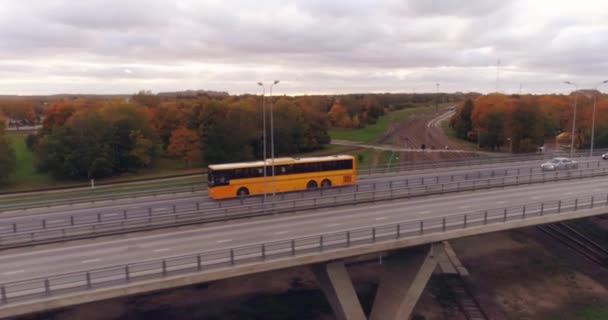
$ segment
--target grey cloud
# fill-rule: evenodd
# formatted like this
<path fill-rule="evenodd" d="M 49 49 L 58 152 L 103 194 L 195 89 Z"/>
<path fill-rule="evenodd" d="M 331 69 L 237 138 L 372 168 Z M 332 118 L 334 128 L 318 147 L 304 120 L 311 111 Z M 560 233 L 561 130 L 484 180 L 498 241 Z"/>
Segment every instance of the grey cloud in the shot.
<path fill-rule="evenodd" d="M 256 2 L 241 0 L 177 1 L 145 0 L 123 1 L 78 1 L 58 0 L 8 1 L 0 9 L 0 75 L 24 84 L 19 91 L 42 90 L 46 78 L 53 77 L 67 80 L 45 84 L 48 90 L 66 92 L 62 87 L 81 90 L 115 90 L 115 79 L 124 84 L 119 90 L 137 90 L 147 86 L 156 91 L 180 89 L 180 85 L 235 92 L 256 91 L 250 84 L 264 77 L 285 79 L 282 87 L 291 92 L 327 92 L 403 90 L 404 82 L 434 83 L 440 81 L 444 90 L 492 90 L 493 69 L 497 59 L 526 73 L 505 73 L 506 81 L 523 81 L 522 77 L 599 76 L 608 72 L 603 54 L 608 47 L 605 41 L 608 26 L 602 19 L 586 20 L 581 16 L 535 17 L 533 21 L 522 18 L 527 4 L 524 0 L 502 1 L 448 1 L 358 0 L 354 1 L 282 0 Z M 19 88 L 2 81 L 0 91 Z M 85 79 L 79 86 L 68 80 L 77 81 Z"/>

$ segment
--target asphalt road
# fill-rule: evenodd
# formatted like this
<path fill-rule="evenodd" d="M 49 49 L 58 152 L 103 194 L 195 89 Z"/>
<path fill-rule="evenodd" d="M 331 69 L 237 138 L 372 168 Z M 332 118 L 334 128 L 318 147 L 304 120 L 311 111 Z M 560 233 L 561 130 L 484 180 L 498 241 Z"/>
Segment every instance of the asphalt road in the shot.
<path fill-rule="evenodd" d="M 608 188 L 608 180 L 604 178 L 576 180 L 456 194 L 451 194 L 353 207 L 343 207 L 334 209 L 248 221 L 236 221 L 220 225 L 196 227 L 150 234 L 131 234 L 116 238 L 64 243 L 60 246 L 43 246 L 5 251 L 0 258 L 0 283 L 3 283 L 110 266 L 228 248 L 265 242 L 393 223 L 403 221 L 414 221 L 420 219 L 528 203 L 576 197 L 577 195 L 602 194 L 604 198 Z"/>
<path fill-rule="evenodd" d="M 70 216 L 81 216 L 99 213 L 110 216 L 118 214 L 122 215 L 125 209 L 129 212 L 129 216 L 135 217 L 148 214 L 148 208 L 153 207 L 153 213 L 171 210 L 174 205 L 178 208 L 196 209 L 198 204 L 200 209 L 233 206 L 242 204 L 240 199 L 230 199 L 218 201 L 209 198 L 206 191 L 199 192 L 132 199 L 121 200 L 116 202 L 108 201 L 49 207 L 26 210 L 19 210 L 0 212 L 0 234 L 10 229 L 13 223 L 30 221 L 33 226 L 42 218 L 59 220 L 66 219 Z M 539 173 L 541 161 L 534 160 L 511 163 L 471 167 L 460 167 L 412 172 L 393 172 L 384 174 L 380 173 L 368 176 L 360 176 L 357 184 L 360 191 L 366 190 L 388 188 L 390 183 L 399 183 L 405 185 L 405 179 L 409 186 L 438 183 L 435 178 L 439 177 L 439 183 L 444 183 L 462 181 L 466 179 L 485 178 L 504 175 L 506 169 L 508 174 L 516 174 L 518 169 L 523 173 Z M 322 191 L 304 191 L 306 192 L 290 193 L 277 195 L 279 200 L 285 200 L 319 196 Z M 323 195 L 344 194 L 357 191 L 357 186 L 349 186 L 345 187 L 323 190 Z M 600 166 L 608 166 L 608 162 L 603 162 L 595 158 L 579 158 L 580 169 L 586 167 L 587 163 L 597 166 L 598 160 Z M 245 199 L 244 204 L 261 202 L 262 196 L 258 196 Z"/>

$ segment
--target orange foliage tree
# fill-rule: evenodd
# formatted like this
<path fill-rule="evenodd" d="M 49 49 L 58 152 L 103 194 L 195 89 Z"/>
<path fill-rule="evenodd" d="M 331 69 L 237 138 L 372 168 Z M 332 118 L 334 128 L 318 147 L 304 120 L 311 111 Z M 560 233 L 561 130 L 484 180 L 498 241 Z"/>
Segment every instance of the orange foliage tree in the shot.
<path fill-rule="evenodd" d="M 200 161 L 201 157 L 201 143 L 200 138 L 196 131 L 188 129 L 184 127 L 180 127 L 172 132 L 167 150 L 168 156 L 174 158 L 182 160 L 189 166 L 194 162 Z"/>

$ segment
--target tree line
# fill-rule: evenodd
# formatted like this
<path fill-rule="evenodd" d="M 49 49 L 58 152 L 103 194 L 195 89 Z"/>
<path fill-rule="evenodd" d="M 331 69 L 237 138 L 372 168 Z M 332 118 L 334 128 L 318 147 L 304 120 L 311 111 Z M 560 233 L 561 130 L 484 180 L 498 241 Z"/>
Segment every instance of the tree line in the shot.
<path fill-rule="evenodd" d="M 572 127 L 574 94 L 578 94 L 577 101 L 576 130 L 574 134 L 574 144 L 576 148 L 588 148 L 591 140 L 592 114 L 594 97 L 597 97 L 596 111 L 595 142 L 595 147 L 608 147 L 608 100 L 597 91 L 582 90 L 570 95 L 505 95 L 496 93 L 480 96 L 474 99 L 468 99 L 459 106 L 456 113 L 450 120 L 450 125 L 455 131 L 458 138 L 478 143 L 481 147 L 491 149 L 509 148 L 513 152 L 531 152 L 546 144 L 569 145 Z"/>
<path fill-rule="evenodd" d="M 26 143 L 35 156 L 37 169 L 57 177 L 76 179 L 107 177 L 152 167 L 163 157 L 181 160 L 186 167 L 216 163 L 254 160 L 263 158 L 262 97 L 258 95 L 246 95 L 234 96 L 196 91 L 176 93 L 158 94 L 143 91 L 130 96 L 73 96 L 0 98 L 0 114 L 19 124 L 43 124 L 38 133 L 27 136 Z M 320 95 L 289 97 L 276 95 L 272 100 L 275 141 L 275 157 L 318 150 L 331 141 L 327 131 L 332 127 L 347 128 L 364 126 L 375 123 L 385 112 L 427 104 L 460 100 L 461 94 L 351 94 L 336 96 Z M 5 137 L 0 136 L 0 151 L 7 160 L 0 159 L 0 176 L 7 176 L 14 167 L 14 151 Z M 267 142 L 270 142 L 270 123 L 267 119 Z M 267 118 L 270 112 L 270 100 L 266 96 Z"/>

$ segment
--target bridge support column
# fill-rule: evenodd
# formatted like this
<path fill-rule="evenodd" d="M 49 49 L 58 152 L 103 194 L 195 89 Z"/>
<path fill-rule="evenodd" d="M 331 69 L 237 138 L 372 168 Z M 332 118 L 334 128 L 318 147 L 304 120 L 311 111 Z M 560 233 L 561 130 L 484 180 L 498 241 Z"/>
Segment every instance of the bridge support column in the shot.
<path fill-rule="evenodd" d="M 367 320 L 355 291 L 353 284 L 343 261 L 337 261 L 325 264 L 317 265 L 312 268 L 315 275 L 338 320 Z"/>
<path fill-rule="evenodd" d="M 442 243 L 432 244 L 392 252 L 385 262 L 369 320 L 395 320 L 408 319 L 419 298 L 432 274 L 440 261 L 447 260 Z M 335 261 L 327 264 L 315 265 L 313 271 L 338 320 L 363 320 L 367 319 L 364 313 L 347 270 L 343 261 Z"/>
<path fill-rule="evenodd" d="M 443 246 L 440 242 L 436 244 L 421 246 L 396 252 L 386 261 L 386 265 L 382 275 L 380 281 L 370 316 L 370 320 L 386 320 L 409 319 L 411 313 L 438 263 L 438 259 L 434 254 L 443 255 Z"/>

